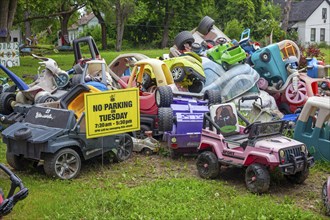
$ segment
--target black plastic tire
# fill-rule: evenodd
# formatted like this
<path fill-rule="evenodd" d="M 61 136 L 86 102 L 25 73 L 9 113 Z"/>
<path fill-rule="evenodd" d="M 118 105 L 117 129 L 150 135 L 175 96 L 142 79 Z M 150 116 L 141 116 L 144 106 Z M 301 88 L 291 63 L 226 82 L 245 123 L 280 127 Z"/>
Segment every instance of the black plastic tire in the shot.
<path fill-rule="evenodd" d="M 140 124 L 140 130 L 135 132 L 136 138 L 141 139 L 143 139 L 147 137 L 145 133 L 147 131 L 151 131 L 151 128 L 147 125 L 142 124 L 141 126 Z"/>
<path fill-rule="evenodd" d="M 227 71 L 229 70 L 230 66 L 227 62 L 223 61 L 221 64 L 224 70 Z"/>
<path fill-rule="evenodd" d="M 296 184 L 302 184 L 307 178 L 309 174 L 309 169 L 304 170 L 306 171 L 302 171 L 295 173 L 297 174 L 291 175 L 285 175 L 286 179 L 290 182 Z"/>
<path fill-rule="evenodd" d="M 8 115 L 13 112 L 13 107 L 12 109 L 11 103 L 16 100 L 16 95 L 14 93 L 8 92 L 4 92 L 0 94 L 0 113 L 6 115 Z"/>
<path fill-rule="evenodd" d="M 58 98 L 54 96 L 49 95 L 46 95 L 38 97 L 35 101 L 35 103 L 45 103 L 54 102 L 58 100 Z"/>
<path fill-rule="evenodd" d="M 142 151 L 143 154 L 147 156 L 149 156 L 153 154 L 153 151 L 149 148 L 144 148 Z"/>
<path fill-rule="evenodd" d="M 8 87 L 1 92 L 6 92 L 15 93 L 16 89 L 17 91 L 17 86 L 16 85 L 12 85 Z"/>
<path fill-rule="evenodd" d="M 114 161 L 117 162 L 121 162 L 126 160 L 130 158 L 132 154 L 133 146 L 133 141 L 130 135 L 126 134 L 125 134 L 120 137 L 119 145 L 117 149 L 117 153 L 115 155 Z"/>
<path fill-rule="evenodd" d="M 182 155 L 182 153 L 180 153 L 173 149 L 170 149 L 170 158 L 174 160 L 175 160 L 179 159 Z"/>
<path fill-rule="evenodd" d="M 260 55 L 260 60 L 266 63 L 268 63 L 270 61 L 271 57 L 270 53 L 268 52 L 262 52 Z"/>
<path fill-rule="evenodd" d="M 189 85 L 188 87 L 188 91 L 192 93 L 197 93 L 201 92 L 204 86 L 203 82 L 199 80 L 194 80 L 192 85 Z"/>
<path fill-rule="evenodd" d="M 21 128 L 17 130 L 14 133 L 14 137 L 18 140 L 25 140 L 31 137 L 32 135 L 32 133 L 30 129 L 28 128 Z"/>
<path fill-rule="evenodd" d="M 326 182 L 323 184 L 321 196 L 325 209 L 326 215 L 329 215 L 330 217 L 330 200 L 328 200 L 328 195 L 329 197 L 327 190 L 327 182 Z"/>
<path fill-rule="evenodd" d="M 146 90 L 150 87 L 152 86 L 152 80 L 150 75 L 146 73 L 145 72 L 142 79 L 142 83 L 141 83 L 143 88 Z"/>
<path fill-rule="evenodd" d="M 214 90 L 207 90 L 206 92 L 205 90 L 204 96 L 204 100 L 208 100 L 208 105 L 219 104 L 222 102 L 221 96 L 219 92 L 220 91 Z"/>
<path fill-rule="evenodd" d="M 155 94 L 156 103 L 158 107 L 170 107 L 173 101 L 173 96 L 172 89 L 168 86 L 159 86 L 156 91 Z"/>
<path fill-rule="evenodd" d="M 181 32 L 177 35 L 176 36 L 174 39 L 174 43 L 176 47 L 180 50 L 184 50 L 185 48 L 184 49 L 184 44 L 188 43 L 188 44 L 192 45 L 192 42 L 193 44 L 195 40 L 191 32 L 187 31 L 183 31 Z"/>
<path fill-rule="evenodd" d="M 44 162 L 44 170 L 47 175 L 53 177 L 60 179 L 72 179 L 78 176 L 81 168 L 81 159 L 78 153 L 74 150 L 70 148 L 66 148 L 60 150 L 54 154 L 50 154 L 46 155 Z"/>
<path fill-rule="evenodd" d="M 159 127 L 159 131 L 171 131 L 173 127 L 173 110 L 170 108 L 159 108 L 158 111 L 159 122 L 158 123 Z"/>
<path fill-rule="evenodd" d="M 198 156 L 196 164 L 198 172 L 201 177 L 205 179 L 213 179 L 217 177 L 218 177 L 220 170 L 220 164 L 219 164 L 217 156 L 212 152 L 210 151 L 204 151 Z"/>
<path fill-rule="evenodd" d="M 279 111 L 280 111 L 284 114 L 292 114 L 292 113 L 288 104 L 286 103 L 280 103 L 278 107 Z"/>
<path fill-rule="evenodd" d="M 81 84 L 82 76 L 82 74 L 75 74 L 71 79 L 72 86 L 75 86 Z"/>
<path fill-rule="evenodd" d="M 18 171 L 24 171 L 28 169 L 30 164 L 31 164 L 30 161 L 22 156 L 19 156 L 12 153 L 9 153 L 7 150 L 6 155 L 6 159 L 8 164 L 13 168 Z"/>
<path fill-rule="evenodd" d="M 270 177 L 269 172 L 265 166 L 261 164 L 255 163 L 250 165 L 249 165 L 246 170 L 245 177 L 246 187 L 247 185 L 248 190 L 254 193 L 258 193 L 259 194 L 268 191 L 270 183 Z"/>
<path fill-rule="evenodd" d="M 180 82 L 184 80 L 186 73 L 185 75 L 185 71 L 184 68 L 180 66 L 175 66 L 177 67 L 173 67 L 171 70 L 172 76 L 173 76 L 173 80 L 176 82 Z"/>
<path fill-rule="evenodd" d="M 208 16 L 205 16 L 200 22 L 197 28 L 197 31 L 204 35 L 207 35 L 210 31 L 211 30 L 213 25 L 214 25 L 214 20 Z"/>

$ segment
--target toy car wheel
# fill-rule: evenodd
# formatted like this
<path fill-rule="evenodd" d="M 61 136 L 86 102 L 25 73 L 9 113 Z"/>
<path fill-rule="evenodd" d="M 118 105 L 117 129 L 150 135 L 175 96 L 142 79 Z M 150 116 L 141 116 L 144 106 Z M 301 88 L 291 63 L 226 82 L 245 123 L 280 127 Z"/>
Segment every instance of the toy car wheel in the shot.
<path fill-rule="evenodd" d="M 8 115 L 13 112 L 13 109 L 11 105 L 15 100 L 16 99 L 16 95 L 14 93 L 6 92 L 2 92 L 0 96 L 0 113 L 6 115 Z"/>
<path fill-rule="evenodd" d="M 184 44 L 188 43 L 189 44 L 191 45 L 195 40 L 191 32 L 187 31 L 183 31 L 179 33 L 174 39 L 174 43 L 179 50 L 183 50 L 185 49 Z"/>
<path fill-rule="evenodd" d="M 302 184 L 307 178 L 309 174 L 309 169 L 304 170 L 306 171 L 302 171 L 295 173 L 297 174 L 291 175 L 285 175 L 285 178 L 290 182 L 296 184 Z"/>
<path fill-rule="evenodd" d="M 143 154 L 147 156 L 149 156 L 153 154 L 153 151 L 152 150 L 148 148 L 144 148 L 142 151 Z"/>
<path fill-rule="evenodd" d="M 171 131 L 173 127 L 173 110 L 170 108 L 159 108 L 158 110 L 158 114 L 159 120 L 158 123 L 160 132 L 161 131 Z"/>
<path fill-rule="evenodd" d="M 192 85 L 189 85 L 188 87 L 188 91 L 192 93 L 197 93 L 201 92 L 204 86 L 203 82 L 199 80 L 194 80 Z"/>
<path fill-rule="evenodd" d="M 126 160 L 131 157 L 133 148 L 133 141 L 131 137 L 127 134 L 125 134 L 120 137 L 119 145 L 117 149 L 116 157 L 115 158 L 116 162 L 121 162 Z"/>
<path fill-rule="evenodd" d="M 44 170 L 47 175 L 53 177 L 61 179 L 72 179 L 78 176 L 79 173 L 81 168 L 81 159 L 78 153 L 74 150 L 70 148 L 66 148 L 58 151 L 57 153 L 53 154 L 49 154 L 45 156 L 44 165 Z"/>
<path fill-rule="evenodd" d="M 286 103 L 281 103 L 278 107 L 278 108 L 280 111 L 281 112 L 286 115 L 287 114 L 292 114 L 292 113 L 288 104 Z"/>
<path fill-rule="evenodd" d="M 58 99 L 57 97 L 49 95 L 43 95 L 45 96 L 41 96 L 36 99 L 35 103 L 48 103 L 57 101 Z"/>
<path fill-rule="evenodd" d="M 147 131 L 151 131 L 151 128 L 147 125 L 142 124 L 141 126 L 140 124 L 140 130 L 139 130 L 135 132 L 136 138 L 141 139 L 143 139 L 147 137 L 148 136 L 144 133 Z"/>
<path fill-rule="evenodd" d="M 221 64 L 224 70 L 227 71 L 230 67 L 230 66 L 227 62 L 223 61 Z"/>
<path fill-rule="evenodd" d="M 171 71 L 173 78 L 173 79 L 175 82 L 179 82 L 183 81 L 183 80 L 185 77 L 185 72 L 183 67 L 177 66 L 175 67 L 174 67 Z"/>
<path fill-rule="evenodd" d="M 209 16 L 205 16 L 200 22 L 197 28 L 197 31 L 202 34 L 205 35 L 207 35 L 210 31 L 212 29 L 212 25 L 213 26 L 215 21 L 211 18 Z"/>
<path fill-rule="evenodd" d="M 264 52 L 260 54 L 260 60 L 266 63 L 268 63 L 270 61 L 271 57 L 270 53 L 268 52 Z"/>
<path fill-rule="evenodd" d="M 73 77 L 71 78 L 71 82 L 73 86 L 75 86 L 81 84 L 82 78 L 83 77 L 82 74 L 77 74 L 73 75 Z"/>
<path fill-rule="evenodd" d="M 307 96 L 307 92 L 306 85 L 304 82 L 300 81 L 298 83 L 297 91 L 295 91 L 293 84 L 294 83 L 290 83 L 286 89 L 285 94 L 287 100 L 292 104 L 300 104 L 304 102 L 306 100 Z"/>
<path fill-rule="evenodd" d="M 269 172 L 265 166 L 257 163 L 253 163 L 247 167 L 245 175 L 245 179 L 246 185 L 248 189 L 249 190 L 254 193 L 263 193 L 267 191 L 268 191 L 270 183 L 270 177 Z"/>
<path fill-rule="evenodd" d="M 206 90 L 204 94 L 204 98 L 202 99 L 207 100 L 208 100 L 208 105 L 219 104 L 222 102 L 220 94 L 217 90 Z"/>
<path fill-rule="evenodd" d="M 173 96 L 172 89 L 168 86 L 159 86 L 156 91 L 155 94 L 156 103 L 158 107 L 170 107 L 173 101 Z"/>
<path fill-rule="evenodd" d="M 9 165 L 13 168 L 18 171 L 23 171 L 28 169 L 31 163 L 28 159 L 24 158 L 21 154 L 20 156 L 14 154 L 7 151 L 6 154 L 6 159 Z"/>
<path fill-rule="evenodd" d="M 147 90 L 151 85 L 152 81 L 151 76 L 149 74 L 145 73 L 143 76 L 141 84 L 143 88 Z"/>
<path fill-rule="evenodd" d="M 221 37 L 217 38 L 215 42 L 217 43 L 215 44 L 220 44 L 221 45 L 227 43 L 227 39 L 224 37 Z"/>
<path fill-rule="evenodd" d="M 30 129 L 28 128 L 21 128 L 17 130 L 14 133 L 14 135 L 15 139 L 20 140 L 25 140 L 31 137 L 32 135 L 32 133 Z"/>
<path fill-rule="evenodd" d="M 262 90 L 266 90 L 267 89 L 269 84 L 268 83 L 268 82 L 265 78 L 261 77 L 260 77 L 257 83 L 258 88 Z"/>
<path fill-rule="evenodd" d="M 330 215 L 330 201 L 329 199 L 330 195 L 328 195 L 327 183 L 326 181 L 323 185 L 322 190 L 322 196 L 321 194 L 323 202 L 323 203 L 325 207 L 326 211 L 326 215 Z"/>
<path fill-rule="evenodd" d="M 198 172 L 201 177 L 205 179 L 212 179 L 216 178 L 219 174 L 220 170 L 220 164 L 219 164 L 217 156 L 212 152 L 210 151 L 204 151 L 198 156 L 196 164 Z"/>

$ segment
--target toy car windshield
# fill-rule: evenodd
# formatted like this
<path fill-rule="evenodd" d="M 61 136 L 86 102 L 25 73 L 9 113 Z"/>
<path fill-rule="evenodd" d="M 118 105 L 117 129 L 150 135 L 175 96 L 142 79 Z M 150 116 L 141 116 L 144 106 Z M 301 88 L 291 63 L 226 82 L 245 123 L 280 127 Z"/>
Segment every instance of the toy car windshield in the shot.
<path fill-rule="evenodd" d="M 282 132 L 286 123 L 285 121 L 275 121 L 271 122 L 267 122 L 263 123 L 258 122 L 254 123 L 249 134 L 249 138 L 253 139 L 254 138 L 258 138 L 267 136 L 278 135 L 282 134 Z"/>

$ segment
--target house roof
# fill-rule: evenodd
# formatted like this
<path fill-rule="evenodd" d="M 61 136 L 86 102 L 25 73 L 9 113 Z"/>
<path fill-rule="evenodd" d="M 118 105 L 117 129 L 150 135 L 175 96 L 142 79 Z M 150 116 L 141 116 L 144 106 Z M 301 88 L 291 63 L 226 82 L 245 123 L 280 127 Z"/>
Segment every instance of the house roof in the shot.
<path fill-rule="evenodd" d="M 296 2 L 292 1 L 291 9 L 290 11 L 289 22 L 306 21 L 311 14 L 325 1 L 329 4 L 330 4 L 330 1 L 328 0 L 303 0 L 299 2 Z M 280 5 L 282 9 L 283 9 L 286 3 L 286 0 L 273 0 L 274 5 L 278 4 Z"/>
<path fill-rule="evenodd" d="M 92 11 L 90 14 L 84 15 L 75 23 L 68 28 L 68 30 L 73 30 L 78 29 L 79 26 L 82 26 L 88 24 L 88 22 L 92 20 L 95 16 Z"/>

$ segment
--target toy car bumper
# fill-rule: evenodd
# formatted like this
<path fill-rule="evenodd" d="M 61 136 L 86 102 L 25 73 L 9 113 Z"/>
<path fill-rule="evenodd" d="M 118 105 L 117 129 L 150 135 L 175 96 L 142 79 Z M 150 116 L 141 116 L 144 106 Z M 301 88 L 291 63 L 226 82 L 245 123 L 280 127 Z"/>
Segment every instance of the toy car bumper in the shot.
<path fill-rule="evenodd" d="M 292 175 L 298 172 L 303 171 L 314 165 L 315 161 L 314 162 L 314 157 L 307 157 L 304 153 L 302 156 L 298 156 L 290 155 L 289 162 L 285 164 L 280 164 L 279 167 L 281 171 L 284 175 Z"/>

